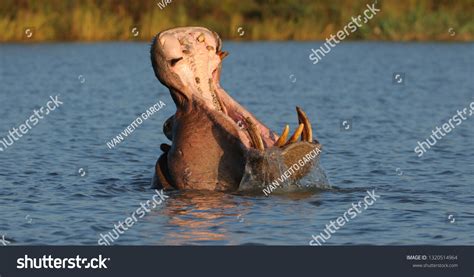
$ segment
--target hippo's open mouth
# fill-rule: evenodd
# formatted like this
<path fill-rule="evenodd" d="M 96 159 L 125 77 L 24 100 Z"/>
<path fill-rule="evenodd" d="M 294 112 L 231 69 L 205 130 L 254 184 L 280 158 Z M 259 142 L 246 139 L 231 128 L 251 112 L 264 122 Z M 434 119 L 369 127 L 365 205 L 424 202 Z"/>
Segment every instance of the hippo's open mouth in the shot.
<path fill-rule="evenodd" d="M 229 53 L 221 51 L 222 43 L 217 33 L 201 27 L 183 27 L 160 32 L 155 38 L 151 50 L 151 58 L 156 77 L 169 89 L 177 108 L 177 112 L 164 123 L 164 134 L 173 142 L 171 146 L 165 144 L 161 147 L 164 153 L 157 162 L 156 183 L 166 188 L 224 190 L 237 189 L 243 174 L 244 166 L 249 163 L 249 153 L 259 156 L 269 149 L 277 147 L 287 150 L 285 155 L 289 157 L 302 154 L 304 149 L 310 151 L 321 146 L 313 138 L 311 125 L 305 113 L 299 107 L 297 110 L 299 125 L 293 135 L 288 139 L 289 127 L 285 127 L 281 136 L 277 135 L 231 97 L 219 84 L 222 61 Z"/>

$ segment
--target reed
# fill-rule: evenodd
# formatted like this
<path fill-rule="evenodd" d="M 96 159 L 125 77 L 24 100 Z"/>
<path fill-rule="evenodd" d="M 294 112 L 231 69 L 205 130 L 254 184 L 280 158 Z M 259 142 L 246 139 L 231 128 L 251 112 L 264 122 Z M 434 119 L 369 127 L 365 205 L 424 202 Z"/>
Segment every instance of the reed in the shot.
<path fill-rule="evenodd" d="M 241 40 L 323 40 L 332 33 L 336 32 L 365 9 L 366 1 L 338 0 L 329 1 L 317 0 L 266 0 L 242 0 L 238 1 L 224 0 L 171 0 L 164 8 L 157 5 L 162 1 L 142 1 L 84 0 L 80 1 L 66 0 L 1 0 L 0 8 L 0 42 L 26 41 L 30 42 L 61 41 L 149 40 L 159 31 L 176 26 L 191 25 L 202 25 L 217 31 L 224 39 Z M 470 41 L 474 40 L 474 6 L 471 0 L 378 0 L 381 12 L 348 39 L 408 41 L 413 40 L 447 40 Z M 132 27 L 138 28 L 139 34 L 133 37 Z M 28 27 L 32 33 L 30 38 L 24 33 Z M 238 31 L 239 27 L 246 33 L 241 36 Z"/>

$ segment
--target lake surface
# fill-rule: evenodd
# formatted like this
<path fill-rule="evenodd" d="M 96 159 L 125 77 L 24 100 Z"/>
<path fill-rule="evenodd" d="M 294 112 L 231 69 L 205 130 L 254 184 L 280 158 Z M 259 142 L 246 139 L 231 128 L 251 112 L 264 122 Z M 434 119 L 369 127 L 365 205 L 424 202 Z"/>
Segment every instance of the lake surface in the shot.
<path fill-rule="evenodd" d="M 325 245 L 361 244 L 390 245 L 434 244 L 439 245 L 474 245 L 474 209 L 473 188 L 474 118 L 468 118 L 419 158 L 414 150 L 418 142 L 428 138 L 432 131 L 474 101 L 474 44 L 398 43 L 342 42 L 314 66 L 309 60 L 310 49 L 319 47 L 322 42 L 242 43 L 224 42 L 224 49 L 231 53 L 224 63 L 221 83 L 228 92 L 270 127 L 278 132 L 288 123 L 293 131 L 297 124 L 295 105 L 301 106 L 312 120 L 314 133 L 323 145 L 321 164 L 332 187 L 311 192 L 264 196 L 213 193 L 171 192 L 162 204 L 142 218 L 118 239 L 115 244 L 128 245 L 231 245 L 254 244 L 277 245 L 306 245 L 330 223 L 364 198 L 367 190 L 374 190 L 380 197 L 373 205 L 335 232 Z M 156 193 L 150 187 L 154 164 L 161 153 L 159 143 L 168 142 L 162 132 L 162 123 L 176 110 L 168 92 L 155 78 L 149 60 L 149 44 L 143 43 L 0 45 L 0 139 L 7 137 L 9 130 L 20 125 L 53 96 L 58 95 L 63 104 L 44 118 L 24 136 L 0 153 L 0 235 L 14 244 L 93 245 L 119 221 L 123 221 Z M 142 124 L 115 148 L 109 149 L 106 144 L 148 108 L 161 100 L 167 105 Z"/>

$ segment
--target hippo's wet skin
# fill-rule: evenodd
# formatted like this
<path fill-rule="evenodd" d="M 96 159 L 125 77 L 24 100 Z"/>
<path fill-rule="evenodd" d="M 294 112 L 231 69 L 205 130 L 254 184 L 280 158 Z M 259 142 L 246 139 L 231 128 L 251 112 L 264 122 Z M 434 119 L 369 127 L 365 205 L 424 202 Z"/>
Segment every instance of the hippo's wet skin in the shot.
<path fill-rule="evenodd" d="M 155 74 L 162 84 L 168 87 L 177 109 L 176 113 L 164 123 L 164 132 L 167 138 L 172 141 L 172 145 L 162 144 L 160 149 L 164 152 L 157 161 L 154 182 L 155 186 L 171 189 L 233 191 L 238 189 L 247 166 L 258 179 L 267 180 L 279 178 L 282 171 L 272 160 L 280 160 L 289 167 L 298 161 L 311 151 L 322 147 L 317 141 L 313 139 L 311 124 L 303 111 L 297 107 L 297 113 L 300 124 L 294 134 L 288 139 L 289 127 L 285 128 L 281 136 L 277 135 L 231 97 L 219 84 L 222 61 L 229 53 L 221 51 L 222 42 L 216 33 L 201 27 L 185 27 L 163 31 L 156 36 L 151 47 L 151 60 Z M 290 177 L 294 179 L 302 178 L 309 170 L 313 164 L 307 163 Z M 275 151 L 275 147 L 281 150 Z"/>

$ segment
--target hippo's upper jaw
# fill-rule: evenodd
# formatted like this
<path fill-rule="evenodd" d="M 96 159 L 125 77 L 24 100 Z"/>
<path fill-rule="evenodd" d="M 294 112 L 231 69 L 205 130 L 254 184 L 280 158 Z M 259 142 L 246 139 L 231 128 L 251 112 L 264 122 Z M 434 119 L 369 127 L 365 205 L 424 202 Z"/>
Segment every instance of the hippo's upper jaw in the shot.
<path fill-rule="evenodd" d="M 321 147 L 317 141 L 313 142 L 311 125 L 303 110 L 296 108 L 300 125 L 287 142 L 289 127 L 285 128 L 282 135 L 278 136 L 238 103 L 221 88 L 219 82 L 222 60 L 228 53 L 221 51 L 222 42 L 216 33 L 201 27 L 184 27 L 163 31 L 156 36 L 151 47 L 151 59 L 155 74 L 162 84 L 169 88 L 177 109 L 176 113 L 164 123 L 164 133 L 172 142 L 171 146 L 162 143 L 163 154 L 159 159 L 156 166 L 156 185 L 168 188 L 220 190 L 233 190 L 237 189 L 243 176 L 246 164 L 254 163 L 253 167 L 260 168 L 264 161 L 264 154 L 269 148 L 278 147 L 282 148 L 282 160 L 290 166 L 308 151 Z M 301 135 L 303 141 L 297 142 Z"/>

